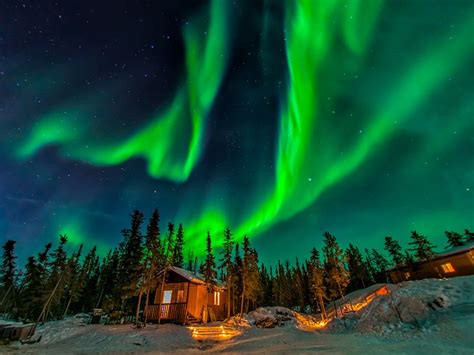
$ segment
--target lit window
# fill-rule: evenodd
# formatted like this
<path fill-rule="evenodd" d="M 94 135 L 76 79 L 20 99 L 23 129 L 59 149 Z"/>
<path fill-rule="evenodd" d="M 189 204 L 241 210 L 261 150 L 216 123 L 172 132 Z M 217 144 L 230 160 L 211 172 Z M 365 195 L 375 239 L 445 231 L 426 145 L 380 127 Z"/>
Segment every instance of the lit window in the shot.
<path fill-rule="evenodd" d="M 455 272 L 455 270 L 451 263 L 445 263 L 447 264 L 442 264 L 441 266 L 443 270 L 444 273 L 450 273 Z"/>
<path fill-rule="evenodd" d="M 215 293 L 214 291 L 214 305 L 215 305 L 219 306 L 220 304 L 220 292 L 216 291 Z"/>
<path fill-rule="evenodd" d="M 409 280 L 407 279 L 409 279 L 411 275 L 410 276 L 410 272 L 406 272 L 404 273 L 405 279 Z"/>

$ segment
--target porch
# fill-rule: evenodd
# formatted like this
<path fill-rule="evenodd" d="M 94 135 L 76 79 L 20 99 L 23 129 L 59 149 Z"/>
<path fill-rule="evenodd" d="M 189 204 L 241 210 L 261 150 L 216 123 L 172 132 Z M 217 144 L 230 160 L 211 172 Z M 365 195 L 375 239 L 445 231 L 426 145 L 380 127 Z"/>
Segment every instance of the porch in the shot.
<path fill-rule="evenodd" d="M 173 321 L 182 323 L 186 323 L 186 315 L 187 311 L 186 302 L 180 302 L 176 303 L 165 303 L 161 305 L 161 316 L 160 313 L 160 304 L 149 305 L 145 307 L 144 313 L 147 320 L 152 321 L 158 321 L 159 319 L 162 321 Z"/>

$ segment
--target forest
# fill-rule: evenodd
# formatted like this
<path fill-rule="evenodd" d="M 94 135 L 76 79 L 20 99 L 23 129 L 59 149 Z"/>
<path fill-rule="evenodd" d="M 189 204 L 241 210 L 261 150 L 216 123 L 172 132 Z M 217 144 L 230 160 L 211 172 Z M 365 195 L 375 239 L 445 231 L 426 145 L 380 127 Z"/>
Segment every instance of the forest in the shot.
<path fill-rule="evenodd" d="M 202 247 L 203 255 L 200 259 L 191 252 L 185 254 L 185 230 L 182 224 L 167 223 L 166 230 L 160 229 L 160 214 L 156 209 L 147 222 L 143 213 L 137 210 L 131 214 L 130 226 L 121 231 L 122 241 L 104 256 L 99 255 L 95 246 L 86 252 L 83 245 L 68 253 L 68 235 L 60 235 L 58 242 L 46 244 L 43 249 L 26 259 L 23 267 L 18 267 L 15 252 L 16 241 L 8 239 L 3 246 L 0 273 L 0 312 L 8 319 L 38 322 L 61 319 L 68 315 L 100 308 L 105 312 L 119 311 L 133 320 L 138 302 L 145 303 L 151 291 L 157 287 L 157 274 L 166 267 L 173 266 L 180 267 L 203 275 L 211 291 L 218 280 L 227 287 L 227 302 L 228 316 L 247 312 L 260 306 L 283 306 L 305 313 L 325 313 L 325 305 L 355 290 L 377 283 L 389 282 L 387 272 L 392 267 L 404 265 L 414 269 L 419 262 L 426 261 L 435 256 L 435 245 L 425 236 L 413 230 L 407 248 L 403 248 L 398 241 L 390 236 L 384 237 L 384 250 L 368 249 L 362 250 L 351 242 L 345 249 L 340 246 L 335 236 L 328 232 L 323 233 L 320 249 L 312 248 L 304 259 L 277 261 L 271 265 L 261 263 L 257 252 L 246 235 L 241 243 L 237 243 L 231 230 L 227 227 L 223 232 L 223 243 L 217 247 L 213 246 L 211 234 L 207 233 L 206 243 Z M 440 249 L 461 246 L 474 241 L 474 233 L 466 229 L 463 233 L 446 231 L 446 245 Z"/>

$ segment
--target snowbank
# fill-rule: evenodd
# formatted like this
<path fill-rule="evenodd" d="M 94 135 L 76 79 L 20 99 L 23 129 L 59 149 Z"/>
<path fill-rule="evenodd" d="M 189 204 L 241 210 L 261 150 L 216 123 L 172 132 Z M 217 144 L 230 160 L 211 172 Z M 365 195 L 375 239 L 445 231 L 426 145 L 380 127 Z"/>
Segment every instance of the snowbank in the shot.
<path fill-rule="evenodd" d="M 78 314 L 72 317 L 68 317 L 63 320 L 57 321 L 51 321 L 37 327 L 36 331 L 32 339 L 37 339 L 41 336 L 41 343 L 44 344 L 55 343 L 63 340 L 68 338 L 76 336 L 86 331 L 86 326 L 89 320 L 89 316 L 86 314 Z"/>
<path fill-rule="evenodd" d="M 355 313 L 349 314 L 342 318 L 334 320 L 328 328 L 337 331 L 346 330 L 351 330 L 361 333 L 391 335 L 414 335 L 424 332 L 441 331 L 445 334 L 456 334 L 461 335 L 466 326 L 472 329 L 474 316 L 474 276 L 467 276 L 448 279 L 428 279 L 416 281 L 410 281 L 399 284 L 398 288 L 392 289 L 391 295 L 378 296 L 365 308 Z"/>
<path fill-rule="evenodd" d="M 258 328 L 272 328 L 286 326 L 290 326 L 305 330 L 313 330 L 319 326 L 319 319 L 310 315 L 300 313 L 284 307 L 260 307 L 254 311 L 244 314 L 242 318 L 238 317 L 233 317 L 226 322 L 226 325 L 230 326 L 246 328 L 254 326 Z"/>

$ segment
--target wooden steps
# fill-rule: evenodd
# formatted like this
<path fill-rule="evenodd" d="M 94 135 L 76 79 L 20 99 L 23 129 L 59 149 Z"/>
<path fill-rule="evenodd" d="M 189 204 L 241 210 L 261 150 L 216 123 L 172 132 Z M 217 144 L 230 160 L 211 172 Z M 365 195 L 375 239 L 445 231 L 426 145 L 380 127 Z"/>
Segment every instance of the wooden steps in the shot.
<path fill-rule="evenodd" d="M 188 328 L 192 331 L 193 338 L 197 340 L 226 340 L 234 337 L 242 333 L 240 331 L 229 327 L 225 327 L 221 325 L 222 326 L 192 326 Z"/>

